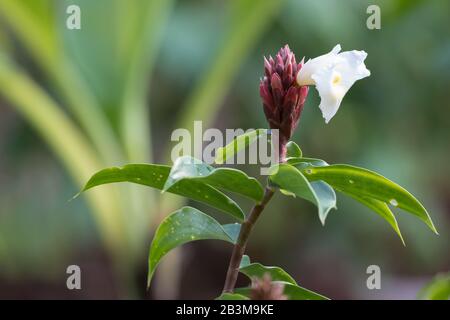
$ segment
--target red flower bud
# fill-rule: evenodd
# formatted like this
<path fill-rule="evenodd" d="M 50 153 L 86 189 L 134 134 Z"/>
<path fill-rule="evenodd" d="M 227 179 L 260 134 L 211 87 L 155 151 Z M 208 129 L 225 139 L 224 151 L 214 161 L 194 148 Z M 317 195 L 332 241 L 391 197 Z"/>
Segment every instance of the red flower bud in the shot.
<path fill-rule="evenodd" d="M 280 133 L 280 143 L 285 144 L 291 137 L 298 124 L 302 109 L 308 93 L 308 86 L 298 86 L 296 82 L 297 73 L 302 67 L 303 61 L 297 64 L 295 56 L 287 44 L 285 47 L 280 49 L 275 58 L 269 57 L 269 59 L 264 58 L 264 72 L 265 74 L 260 83 L 260 95 L 262 99 L 264 112 L 271 129 L 279 129 Z"/>

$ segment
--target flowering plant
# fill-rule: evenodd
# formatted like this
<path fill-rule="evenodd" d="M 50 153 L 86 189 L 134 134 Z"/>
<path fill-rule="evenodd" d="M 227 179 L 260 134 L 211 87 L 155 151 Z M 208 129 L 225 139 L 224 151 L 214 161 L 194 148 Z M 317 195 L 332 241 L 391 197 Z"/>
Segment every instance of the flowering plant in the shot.
<path fill-rule="evenodd" d="M 404 243 L 398 224 L 390 206 L 402 209 L 421 219 L 433 232 L 437 233 L 429 214 L 419 201 L 405 189 L 377 173 L 358 167 L 342 164 L 329 164 L 323 160 L 304 156 L 299 146 L 290 139 L 299 122 L 302 110 L 311 85 L 315 85 L 321 98 L 320 108 L 327 124 L 335 116 L 346 93 L 355 82 L 371 75 L 364 63 L 367 54 L 363 51 L 340 52 L 341 48 L 338 44 L 331 52 L 307 61 L 298 63 L 294 54 L 287 45 L 273 58 L 264 59 L 264 75 L 260 83 L 260 92 L 264 110 L 270 129 L 279 131 L 279 162 L 272 167 L 265 187 L 256 179 L 239 170 L 217 166 L 211 166 L 189 156 L 183 156 L 177 159 L 173 166 L 154 164 L 130 164 L 120 168 L 108 168 L 94 174 L 82 191 L 104 184 L 120 182 L 132 182 L 186 197 L 218 209 L 238 222 L 231 224 L 221 224 L 209 215 L 193 207 L 184 207 L 172 213 L 162 221 L 155 233 L 149 254 L 148 286 L 160 261 L 168 252 L 176 247 L 191 241 L 210 239 L 222 240 L 234 244 L 222 294 L 218 299 L 327 299 L 322 295 L 301 287 L 287 272 L 278 267 L 268 267 L 251 261 L 245 253 L 247 242 L 256 222 L 276 191 L 312 202 L 317 206 L 319 219 L 324 225 L 330 209 L 336 209 L 336 191 L 349 196 L 371 209 L 388 222 Z M 216 164 L 222 164 L 228 159 L 235 156 L 245 144 L 237 144 L 236 140 L 259 139 L 264 128 L 237 137 L 234 141 L 217 151 Z M 251 211 L 246 215 L 237 203 L 228 196 L 224 191 L 240 194 L 255 201 Z M 246 288 L 235 288 L 238 272 L 252 278 L 252 285 Z"/>

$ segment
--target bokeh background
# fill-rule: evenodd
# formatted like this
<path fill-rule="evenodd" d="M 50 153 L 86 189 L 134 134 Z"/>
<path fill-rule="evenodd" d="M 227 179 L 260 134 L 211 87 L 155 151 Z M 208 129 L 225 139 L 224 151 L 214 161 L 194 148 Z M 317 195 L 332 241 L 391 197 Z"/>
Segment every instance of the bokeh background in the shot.
<path fill-rule="evenodd" d="M 425 204 L 441 234 L 436 236 L 422 223 L 404 212 L 396 211 L 407 246 L 403 246 L 388 224 L 373 212 L 338 194 L 338 211 L 332 211 L 322 228 L 314 207 L 304 201 L 276 196 L 259 222 L 247 251 L 254 261 L 283 267 L 304 286 L 335 299 L 414 299 L 420 288 L 438 273 L 450 270 L 450 182 L 449 178 L 450 60 L 450 2 L 446 0 L 259 0 L 188 0 L 0 0 L 0 298 L 55 298 L 59 299 L 140 298 L 215 298 L 221 290 L 231 249 L 230 245 L 213 241 L 193 242 L 167 256 L 149 293 L 145 291 L 146 259 L 151 238 L 158 222 L 170 211 L 186 203 L 185 199 L 166 196 L 143 187 L 126 185 L 101 187 L 69 202 L 89 176 L 100 168 L 132 162 L 169 162 L 170 134 L 175 128 L 192 126 L 192 120 L 202 120 L 205 128 L 257 128 L 266 126 L 258 93 L 259 79 L 263 72 L 262 56 L 272 54 L 287 43 L 298 57 L 314 57 L 329 51 L 338 42 L 344 50 L 362 49 L 368 52 L 367 65 L 373 76 L 357 83 L 345 99 L 337 116 L 326 126 L 320 115 L 318 93 L 311 89 L 295 139 L 306 155 L 325 159 L 331 163 L 348 163 L 376 170 L 407 188 Z M 82 269 L 82 290 L 69 291 L 66 287 L 66 268 L 73 263 Z M 366 266 L 378 264 L 382 272 L 382 290 L 366 289 Z M 66 29 L 66 7 L 73 3 L 81 7 L 82 30 Z M 381 30 L 366 29 L 367 8 L 371 3 L 381 6 Z M 211 209 L 193 203 L 204 211 Z M 256 174 L 256 167 L 247 169 Z"/>

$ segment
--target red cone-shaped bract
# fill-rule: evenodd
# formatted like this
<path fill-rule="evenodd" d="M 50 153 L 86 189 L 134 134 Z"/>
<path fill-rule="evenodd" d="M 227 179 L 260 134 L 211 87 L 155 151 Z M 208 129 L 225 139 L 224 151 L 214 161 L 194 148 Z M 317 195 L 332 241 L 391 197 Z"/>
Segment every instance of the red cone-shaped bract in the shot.
<path fill-rule="evenodd" d="M 287 296 L 284 295 L 284 284 L 280 283 L 272 282 L 271 277 L 267 272 L 261 279 L 255 278 L 252 279 L 252 282 L 250 296 L 251 300 L 287 300 Z"/>
<path fill-rule="evenodd" d="M 301 112 L 308 93 L 308 86 L 298 86 L 296 82 L 296 77 L 304 62 L 297 63 L 295 56 L 287 44 L 285 47 L 280 49 L 275 58 L 269 57 L 269 59 L 264 58 L 265 76 L 261 79 L 260 86 L 260 95 L 263 101 L 264 112 L 271 129 L 279 129 L 280 133 L 280 143 L 285 144 L 291 137 L 298 124 Z"/>

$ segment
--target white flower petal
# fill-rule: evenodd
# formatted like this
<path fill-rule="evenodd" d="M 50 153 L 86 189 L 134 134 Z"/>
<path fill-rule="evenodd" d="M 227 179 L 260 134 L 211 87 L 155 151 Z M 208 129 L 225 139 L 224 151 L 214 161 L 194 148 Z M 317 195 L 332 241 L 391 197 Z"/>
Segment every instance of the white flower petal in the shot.
<path fill-rule="evenodd" d="M 343 86 L 339 86 L 333 85 L 333 79 L 338 79 L 343 76 L 335 71 L 330 67 L 328 68 L 324 68 L 315 73 L 312 77 L 316 84 L 316 89 L 318 90 L 321 100 L 319 107 L 326 122 L 327 124 L 336 113 L 345 94 L 347 90 Z"/>
<path fill-rule="evenodd" d="M 341 49 L 340 45 L 336 45 L 330 53 L 318 57 L 308 61 L 299 72 L 297 76 L 297 81 L 299 85 L 315 85 L 321 98 L 321 102 L 319 106 L 327 124 L 338 110 L 343 98 L 347 92 L 356 81 L 364 78 L 370 76 L 370 72 L 365 66 L 364 61 L 367 57 L 367 53 L 363 51 L 350 51 L 339 53 Z"/>
<path fill-rule="evenodd" d="M 318 70 L 324 68 L 332 61 L 333 61 L 341 50 L 340 44 L 338 44 L 328 53 L 320 56 L 313 59 L 309 59 L 303 66 L 297 75 L 297 82 L 300 86 L 309 85 L 314 85 L 315 83 L 313 79 L 312 80 L 312 75 Z"/>

